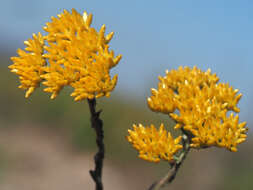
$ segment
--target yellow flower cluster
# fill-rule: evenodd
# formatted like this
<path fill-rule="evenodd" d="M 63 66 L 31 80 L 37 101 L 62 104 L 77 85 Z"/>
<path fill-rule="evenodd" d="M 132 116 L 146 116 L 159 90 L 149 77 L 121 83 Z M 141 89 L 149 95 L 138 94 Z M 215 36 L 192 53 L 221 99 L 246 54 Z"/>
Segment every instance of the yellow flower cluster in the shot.
<path fill-rule="evenodd" d="M 139 124 L 139 126 L 133 125 L 133 130 L 128 130 L 129 136 L 127 136 L 127 140 L 131 143 L 135 149 L 139 151 L 139 157 L 145 160 L 152 162 L 159 162 L 161 158 L 167 161 L 171 161 L 174 160 L 173 155 L 177 153 L 182 147 L 183 146 L 178 143 L 180 142 L 182 137 L 180 136 L 174 140 L 170 133 L 165 130 L 163 125 L 162 123 L 158 131 L 153 125 L 145 127 L 142 126 L 144 125 Z"/>
<path fill-rule="evenodd" d="M 25 48 L 26 52 L 20 49 L 19 48 L 17 52 L 19 56 L 20 57 L 13 57 L 11 58 L 14 63 L 14 64 L 9 66 L 12 72 L 18 75 L 20 80 L 21 84 L 19 88 L 27 90 L 25 96 L 25 97 L 29 97 L 36 88 L 39 87 L 41 80 L 42 80 L 40 76 L 45 73 L 43 67 L 45 66 L 46 62 L 44 58 L 42 57 L 44 42 L 43 36 L 42 36 L 39 32 L 38 35 L 33 34 L 33 39 L 29 39 L 29 40 L 24 42 L 24 43 L 27 47 Z"/>
<path fill-rule="evenodd" d="M 219 79 L 215 74 L 211 74 L 210 69 L 205 72 L 203 72 L 196 67 L 192 69 L 188 67 L 179 67 L 179 70 L 166 71 L 166 77 L 159 77 L 158 89 L 151 89 L 152 95 L 147 101 L 150 109 L 156 112 L 162 112 L 170 115 L 177 122 L 175 129 L 181 128 L 193 137 L 191 140 L 191 147 L 198 148 L 213 146 L 224 147 L 232 151 L 237 151 L 237 145 L 245 141 L 247 136 L 246 134 L 247 128 L 245 128 L 246 122 L 239 123 L 239 116 L 232 113 L 229 116 L 228 112 L 238 112 L 241 110 L 236 106 L 242 95 L 238 94 L 238 90 L 231 87 L 228 84 L 218 83 Z"/>
<path fill-rule="evenodd" d="M 33 39 L 25 42 L 27 52 L 21 50 L 17 50 L 20 57 L 11 57 L 14 64 L 9 67 L 12 71 L 20 76 L 21 85 L 20 88 L 27 89 L 26 96 L 28 98 L 35 88 L 39 86 L 40 82 L 47 87 L 43 90 L 52 94 L 50 99 L 54 99 L 59 93 L 63 87 L 68 85 L 74 88 L 74 92 L 70 95 L 74 97 L 76 101 L 86 99 L 98 98 L 104 96 L 109 96 L 111 91 L 113 90 L 117 82 L 117 75 L 111 78 L 110 73 L 110 69 L 118 64 L 122 56 L 120 55 L 115 57 L 113 51 L 109 51 L 109 43 L 113 36 L 113 31 L 106 36 L 105 35 L 105 25 L 102 26 L 99 32 L 90 27 L 92 20 L 92 15 L 85 12 L 83 15 L 79 14 L 75 9 L 72 9 L 72 14 L 66 10 L 56 18 L 52 16 L 52 22 L 47 23 L 44 29 L 49 34 L 42 36 L 39 32 L 38 36 L 34 35 Z"/>

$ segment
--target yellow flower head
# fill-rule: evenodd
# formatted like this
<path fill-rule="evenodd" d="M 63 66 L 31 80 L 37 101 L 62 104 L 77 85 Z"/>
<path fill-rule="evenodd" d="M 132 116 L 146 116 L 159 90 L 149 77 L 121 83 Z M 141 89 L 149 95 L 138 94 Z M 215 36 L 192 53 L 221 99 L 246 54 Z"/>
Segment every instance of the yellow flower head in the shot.
<path fill-rule="evenodd" d="M 145 127 L 143 127 L 140 123 L 139 126 L 133 125 L 133 130 L 128 130 L 129 136 L 127 136 L 127 140 L 132 144 L 135 149 L 139 151 L 139 157 L 145 160 L 152 162 L 159 162 L 161 158 L 167 161 L 173 161 L 173 155 L 175 155 L 182 147 L 183 146 L 178 143 L 180 142 L 182 137 L 180 136 L 174 140 L 170 133 L 165 130 L 163 125 L 162 123 L 158 131 L 153 125 Z"/>
<path fill-rule="evenodd" d="M 218 83 L 219 79 L 215 74 L 211 74 L 210 69 L 205 72 L 203 72 L 196 67 L 191 68 L 187 67 L 179 67 L 179 70 L 166 71 L 166 77 L 159 77 L 158 89 L 151 89 L 152 95 L 147 101 L 150 109 L 156 112 L 162 112 L 170 115 L 177 122 L 175 129 L 181 128 L 191 136 L 193 136 L 191 146 L 197 148 L 213 146 L 224 147 L 232 151 L 237 151 L 236 146 L 246 140 L 246 134 L 247 129 L 245 128 L 246 122 L 240 123 L 238 115 L 234 116 L 234 114 L 232 113 L 228 116 L 228 111 L 237 112 L 241 110 L 236 106 L 242 95 L 238 94 L 238 90 L 231 87 L 227 84 L 222 83 Z"/>
<path fill-rule="evenodd" d="M 39 33 L 39 37 L 34 36 L 34 40 L 30 40 L 24 44 L 29 45 L 26 49 L 29 53 L 22 51 L 19 58 L 12 58 L 14 64 L 10 66 L 11 70 L 21 76 L 21 87 L 28 90 L 26 98 L 31 94 L 32 90 L 28 89 L 38 87 L 40 82 L 46 86 L 44 90 L 46 92 L 52 93 L 51 98 L 54 99 L 59 93 L 63 87 L 68 85 L 74 88 L 74 92 L 70 96 L 74 96 L 76 101 L 88 98 L 90 99 L 105 96 L 109 96 L 111 91 L 113 90 L 117 82 L 117 75 L 111 78 L 110 73 L 110 69 L 118 64 L 121 58 L 121 55 L 114 57 L 114 52 L 109 50 L 109 43 L 113 36 L 113 31 L 106 36 L 105 35 L 105 25 L 102 26 L 99 32 L 90 27 L 92 20 L 92 15 L 85 12 L 83 15 L 79 14 L 76 10 L 72 9 L 72 13 L 65 10 L 57 18 L 53 17 L 51 22 L 47 23 L 44 29 L 48 34 L 43 37 Z M 23 81 L 24 76 L 32 74 L 30 72 L 35 72 L 37 78 L 31 77 Z M 19 72 L 22 67 L 22 74 L 14 71 L 18 70 Z M 34 82 L 35 78 L 37 83 Z"/>

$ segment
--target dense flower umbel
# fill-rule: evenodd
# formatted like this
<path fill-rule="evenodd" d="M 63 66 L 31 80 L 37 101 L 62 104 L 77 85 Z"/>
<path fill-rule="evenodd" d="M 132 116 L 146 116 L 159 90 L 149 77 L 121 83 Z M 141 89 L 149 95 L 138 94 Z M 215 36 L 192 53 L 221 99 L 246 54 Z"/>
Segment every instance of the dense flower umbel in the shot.
<path fill-rule="evenodd" d="M 152 162 L 159 162 L 161 158 L 167 161 L 172 161 L 173 159 L 173 155 L 177 153 L 182 147 L 183 146 L 178 143 L 180 142 L 182 137 L 180 136 L 174 140 L 170 133 L 165 130 L 163 125 L 162 123 L 158 131 L 153 125 L 145 127 L 143 127 L 140 123 L 139 126 L 133 125 L 133 130 L 128 130 L 129 136 L 127 136 L 127 140 L 131 143 L 135 149 L 139 151 L 139 157 L 145 160 Z"/>
<path fill-rule="evenodd" d="M 217 83 L 219 79 L 215 74 L 211 74 L 210 69 L 205 72 L 203 72 L 196 67 L 192 69 L 188 67 L 179 67 L 179 70 L 166 71 L 166 77 L 159 77 L 158 89 L 151 89 L 152 95 L 147 101 L 150 109 L 156 112 L 162 112 L 170 115 L 177 122 L 175 129 L 183 128 L 192 138 L 191 141 L 191 147 L 198 148 L 213 146 L 224 147 L 232 151 L 237 151 L 237 145 L 245 141 L 247 136 L 246 135 L 247 128 L 245 128 L 246 122 L 239 123 L 239 116 L 232 113 L 228 116 L 228 112 L 238 112 L 241 110 L 236 106 L 242 95 L 238 94 L 238 90 L 231 87 L 227 84 Z M 178 109 L 178 113 L 174 112 Z"/>
<path fill-rule="evenodd" d="M 72 14 L 66 10 L 56 18 L 52 17 L 52 22 L 47 23 L 44 29 L 49 34 L 43 37 L 39 33 L 38 37 L 34 34 L 34 39 L 24 43 L 29 47 L 26 48 L 27 52 L 20 50 L 18 52 L 20 56 L 12 58 L 14 64 L 9 67 L 11 70 L 20 76 L 21 84 L 20 88 L 27 89 L 26 97 L 30 97 L 29 96 L 37 86 L 41 83 L 48 87 L 43 90 L 46 92 L 52 93 L 51 98 L 54 99 L 59 93 L 63 87 L 68 85 L 74 88 L 74 92 L 70 96 L 74 96 L 76 101 L 88 98 L 91 99 L 95 97 L 98 98 L 102 96 L 109 96 L 111 91 L 113 90 L 117 82 L 117 75 L 111 78 L 110 73 L 110 69 L 118 64 L 121 58 L 121 55 L 114 57 L 114 52 L 109 50 L 109 43 L 113 36 L 113 31 L 105 37 L 105 25 L 102 26 L 99 32 L 90 27 L 92 20 L 92 15 L 87 15 L 86 11 L 82 16 L 72 8 Z M 37 77 L 27 77 L 32 74 Z"/>

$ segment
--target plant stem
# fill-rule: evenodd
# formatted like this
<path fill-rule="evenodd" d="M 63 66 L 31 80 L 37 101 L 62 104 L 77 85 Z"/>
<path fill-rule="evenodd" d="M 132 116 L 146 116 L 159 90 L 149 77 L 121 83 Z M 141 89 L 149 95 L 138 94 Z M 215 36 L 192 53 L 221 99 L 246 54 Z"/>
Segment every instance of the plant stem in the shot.
<path fill-rule="evenodd" d="M 95 165 L 95 169 L 89 171 L 91 176 L 94 181 L 96 185 L 96 190 L 103 190 L 102 175 L 103 162 L 105 149 L 104 148 L 103 137 L 104 139 L 103 128 L 103 123 L 99 116 L 102 110 L 96 111 L 96 100 L 95 98 L 93 99 L 88 99 L 88 102 L 91 115 L 91 127 L 95 130 L 96 134 L 96 142 L 98 147 L 98 151 L 94 157 Z"/>
<path fill-rule="evenodd" d="M 183 138 L 183 149 L 177 161 L 172 164 L 171 168 L 167 174 L 158 181 L 152 184 L 148 190 L 158 190 L 165 186 L 165 185 L 170 183 L 174 180 L 179 169 L 186 157 L 190 149 L 190 144 L 189 139 L 184 133 Z"/>

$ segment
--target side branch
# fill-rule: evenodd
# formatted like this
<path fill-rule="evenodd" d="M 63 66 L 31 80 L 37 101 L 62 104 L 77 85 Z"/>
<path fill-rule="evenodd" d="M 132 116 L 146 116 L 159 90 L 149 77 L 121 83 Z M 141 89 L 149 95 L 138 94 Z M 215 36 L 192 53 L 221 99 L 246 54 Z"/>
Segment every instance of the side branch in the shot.
<path fill-rule="evenodd" d="M 177 161 L 172 164 L 171 168 L 167 174 L 162 178 L 158 181 L 154 183 L 150 186 L 148 190 L 158 190 L 165 186 L 165 185 L 170 183 L 174 180 L 179 169 L 186 157 L 190 149 L 189 142 L 189 138 L 185 135 L 183 135 L 183 150 L 179 157 L 178 157 Z"/>
<path fill-rule="evenodd" d="M 95 130 L 96 134 L 96 142 L 98 147 L 98 151 L 94 157 L 95 164 L 95 168 L 94 170 L 90 170 L 90 174 L 96 185 L 96 190 L 103 190 L 102 175 L 103 162 L 105 149 L 104 148 L 103 137 L 104 139 L 103 128 L 103 123 L 99 116 L 101 112 L 101 110 L 97 112 L 96 111 L 96 100 L 95 98 L 93 99 L 88 99 L 88 102 L 91 115 L 91 127 Z"/>

